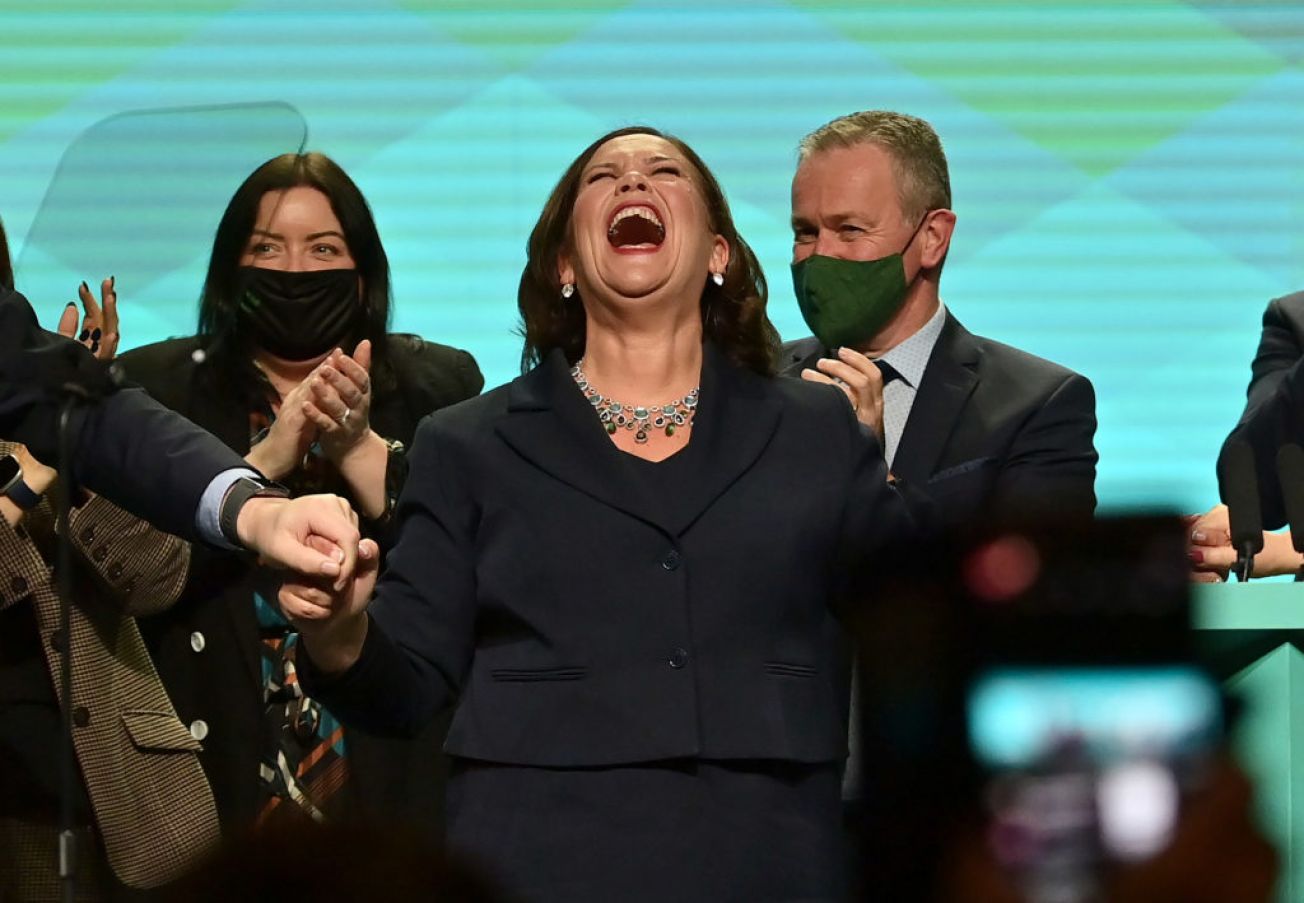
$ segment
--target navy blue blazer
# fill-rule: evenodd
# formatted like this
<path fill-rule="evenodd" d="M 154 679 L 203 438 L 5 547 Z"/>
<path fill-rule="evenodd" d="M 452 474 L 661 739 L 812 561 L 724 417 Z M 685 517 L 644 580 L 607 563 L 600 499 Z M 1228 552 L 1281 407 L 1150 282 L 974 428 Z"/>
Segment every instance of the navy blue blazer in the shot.
<path fill-rule="evenodd" d="M 1096 426 L 1094 389 L 1088 379 L 1066 368 L 1007 345 L 972 334 L 948 311 L 921 381 L 893 462 L 893 472 L 933 501 L 936 518 L 951 525 L 981 517 L 1077 519 L 1092 517 L 1095 507 L 1094 478 L 1098 456 L 1093 443 Z M 786 342 L 780 364 L 783 374 L 794 376 L 828 354 L 815 338 Z"/>
<path fill-rule="evenodd" d="M 1272 299 L 1264 313 L 1260 343 L 1252 364 L 1252 375 L 1247 391 L 1247 403 L 1238 423 L 1226 440 L 1219 456 L 1218 473 L 1221 497 L 1226 501 L 1225 464 L 1228 444 L 1236 439 L 1246 440 L 1254 450 L 1264 528 L 1275 529 L 1287 524 L 1276 462 L 1277 450 L 1286 443 L 1304 444 L 1304 291 Z"/>
<path fill-rule="evenodd" d="M 138 388 L 118 388 L 108 374 L 108 368 L 80 344 L 42 329 L 24 296 L 0 286 L 0 436 L 25 443 L 39 460 L 57 462 L 58 388 L 71 382 L 102 398 L 96 403 L 80 407 L 72 420 L 74 432 L 73 460 L 76 477 L 87 487 L 168 532 L 197 541 L 195 514 L 203 491 L 220 471 L 246 466 L 241 458 L 212 436 L 154 401 Z"/>
<path fill-rule="evenodd" d="M 348 672 L 325 680 L 303 656 L 301 679 L 342 721 L 375 731 L 414 731 L 443 704 L 458 699 L 446 747 L 454 755 L 488 761 L 543 766 L 601 766 L 691 757 L 829 762 L 846 756 L 847 670 L 835 600 L 858 593 L 850 578 L 870 567 L 867 555 L 915 529 L 902 496 L 888 485 L 880 448 L 859 429 L 845 398 L 833 387 L 762 377 L 734 366 L 708 344 L 692 440 L 682 452 L 683 486 L 666 496 L 650 492 L 633 460 L 614 446 L 575 385 L 560 351 L 506 386 L 431 415 L 419 428 L 398 513 L 401 530 L 370 608 L 371 624 L 361 657 Z"/>

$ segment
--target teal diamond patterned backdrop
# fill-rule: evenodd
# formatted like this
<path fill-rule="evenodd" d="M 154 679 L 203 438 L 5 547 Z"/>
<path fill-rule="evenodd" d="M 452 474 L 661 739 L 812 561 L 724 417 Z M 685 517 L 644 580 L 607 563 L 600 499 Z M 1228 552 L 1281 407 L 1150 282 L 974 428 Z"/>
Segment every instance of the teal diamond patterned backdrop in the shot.
<path fill-rule="evenodd" d="M 513 376 L 519 355 L 514 296 L 527 233 L 547 192 L 569 159 L 601 131 L 642 121 L 676 132 L 694 145 L 722 178 L 741 227 L 771 276 L 771 315 L 787 337 L 804 332 L 788 286 L 788 186 L 797 138 L 835 115 L 864 108 L 896 108 L 934 121 L 950 154 L 959 226 L 942 296 L 969 327 L 1075 367 L 1093 378 L 1099 397 L 1100 497 L 1111 508 L 1157 503 L 1202 509 L 1214 499 L 1212 459 L 1240 408 L 1263 306 L 1270 297 L 1304 287 L 1304 12 L 1294 3 L 1131 2 L 1043 3 L 693 2 L 318 2 L 309 8 L 262 2 L 193 2 L 181 12 L 155 1 L 0 3 L 0 209 L 20 259 L 19 282 L 51 323 L 80 279 L 96 280 L 107 247 L 123 294 L 126 347 L 191 331 L 204 260 L 221 201 L 273 143 L 293 151 L 301 138 L 293 126 L 216 154 L 206 132 L 157 115 L 140 134 L 139 173 L 118 172 L 110 189 L 79 208 L 53 181 L 61 158 L 97 121 L 128 111 L 284 103 L 307 125 L 306 146 L 332 154 L 355 176 L 375 208 L 395 274 L 395 326 L 471 349 L 493 384 Z M 48 238 L 49 225 L 74 221 L 85 234 L 106 236 L 101 255 L 79 254 Z M 172 189 L 202 178 L 202 190 Z"/>

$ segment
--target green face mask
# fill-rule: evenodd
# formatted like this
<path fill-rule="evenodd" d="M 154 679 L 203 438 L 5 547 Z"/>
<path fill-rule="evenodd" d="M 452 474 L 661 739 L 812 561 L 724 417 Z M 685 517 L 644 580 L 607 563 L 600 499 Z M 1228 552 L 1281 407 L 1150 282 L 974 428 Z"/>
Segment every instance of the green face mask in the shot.
<path fill-rule="evenodd" d="M 900 253 L 869 261 L 852 260 L 816 255 L 791 265 L 794 291 L 805 322 L 825 348 L 858 347 L 878 333 L 901 309 L 908 290 L 903 255 L 926 220 L 925 216 Z"/>

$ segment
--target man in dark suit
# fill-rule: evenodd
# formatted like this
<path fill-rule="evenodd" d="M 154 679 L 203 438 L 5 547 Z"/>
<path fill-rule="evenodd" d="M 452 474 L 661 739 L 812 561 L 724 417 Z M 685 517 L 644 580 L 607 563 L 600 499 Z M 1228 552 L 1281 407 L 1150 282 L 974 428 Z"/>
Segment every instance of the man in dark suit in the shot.
<path fill-rule="evenodd" d="M 79 482 L 166 531 L 219 546 L 249 548 L 270 561 L 308 573 L 323 573 L 348 578 L 356 559 L 358 538 L 355 514 L 339 499 L 321 496 L 292 500 L 261 496 L 244 478 L 256 475 L 240 458 L 212 436 L 155 402 L 139 389 L 117 387 L 106 365 L 81 344 L 41 329 L 29 303 L 9 285 L 0 284 L 0 434 L 25 443 L 39 459 L 58 460 L 59 392 L 67 384 L 95 401 L 78 407 L 71 418 L 73 469 Z M 317 550 L 314 544 L 323 538 L 336 546 L 335 557 Z"/>
<path fill-rule="evenodd" d="M 1218 469 L 1221 495 L 1226 499 L 1224 464 L 1229 443 L 1237 439 L 1246 439 L 1254 450 L 1264 526 L 1273 529 L 1284 526 L 1287 521 L 1276 464 L 1277 451 L 1283 444 L 1304 442 L 1304 291 L 1271 300 L 1264 314 L 1261 339 L 1253 362 L 1245 409 L 1220 453 Z"/>
<path fill-rule="evenodd" d="M 1263 525 L 1271 531 L 1288 524 L 1276 459 L 1279 448 L 1288 443 L 1304 444 L 1304 292 L 1297 292 L 1271 300 L 1263 316 L 1260 342 L 1251 367 L 1246 406 L 1220 451 L 1217 470 L 1221 498 L 1228 498 L 1227 467 L 1229 448 L 1233 441 L 1245 441 L 1253 452 Z M 1229 513 L 1226 504 L 1219 504 L 1192 522 L 1191 530 L 1193 578 L 1200 582 L 1224 581 L 1238 556 L 1230 538 Z M 1263 532 L 1264 547 L 1254 558 L 1253 577 L 1264 577 L 1298 573 L 1304 565 L 1304 558 L 1295 550 L 1289 533 Z"/>
<path fill-rule="evenodd" d="M 839 118 L 803 138 L 793 189 L 794 289 L 813 336 L 785 344 L 780 366 L 785 374 L 838 384 L 847 393 L 862 423 L 878 432 L 890 470 L 934 500 L 937 518 L 949 524 L 987 516 L 1091 517 L 1095 506 L 1094 392 L 1088 379 L 1056 364 L 968 332 L 940 301 L 938 284 L 955 224 L 946 161 L 937 135 L 925 121 L 898 113 L 870 111 Z"/>

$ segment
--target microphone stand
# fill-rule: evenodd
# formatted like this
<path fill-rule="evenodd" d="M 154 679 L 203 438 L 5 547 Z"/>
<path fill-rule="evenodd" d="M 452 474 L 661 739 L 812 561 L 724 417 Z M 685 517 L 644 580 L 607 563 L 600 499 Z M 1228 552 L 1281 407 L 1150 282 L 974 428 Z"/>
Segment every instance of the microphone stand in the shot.
<path fill-rule="evenodd" d="M 89 402 L 92 398 L 85 390 L 72 384 L 64 384 L 58 420 L 58 443 L 57 466 L 59 477 L 55 485 L 57 549 L 55 580 L 60 609 L 59 632 L 62 640 L 59 696 L 63 739 L 60 752 L 60 815 L 58 841 L 58 865 L 63 903 L 75 903 L 78 854 L 73 812 L 78 780 L 73 731 L 72 664 L 71 608 L 73 595 L 70 520 L 71 501 L 74 489 L 71 421 L 74 408 L 83 401 Z"/>
<path fill-rule="evenodd" d="M 59 601 L 59 635 L 62 639 L 60 676 L 58 689 L 63 739 L 60 752 L 60 811 L 58 841 L 58 868 L 63 903 L 76 903 L 76 877 L 79 854 L 74 816 L 74 800 L 78 797 L 79 779 L 74 739 L 73 668 L 73 639 L 71 633 L 71 613 L 74 591 L 72 572 L 73 556 L 70 517 L 73 496 L 77 489 L 74 478 L 72 421 L 74 412 L 79 406 L 95 404 L 101 397 L 93 389 L 69 380 L 53 391 L 60 402 L 57 431 L 57 469 L 59 476 L 55 483 L 56 535 L 55 587 Z M 114 364 L 108 368 L 110 382 L 116 386 L 122 377 Z"/>
<path fill-rule="evenodd" d="M 1253 573 L 1253 567 L 1255 552 L 1253 544 L 1245 541 L 1237 550 L 1237 557 L 1232 569 L 1239 582 L 1249 582 Z M 1302 578 L 1297 574 L 1297 580 Z"/>

